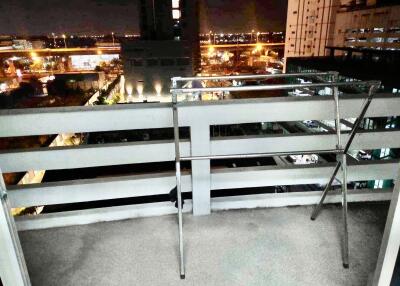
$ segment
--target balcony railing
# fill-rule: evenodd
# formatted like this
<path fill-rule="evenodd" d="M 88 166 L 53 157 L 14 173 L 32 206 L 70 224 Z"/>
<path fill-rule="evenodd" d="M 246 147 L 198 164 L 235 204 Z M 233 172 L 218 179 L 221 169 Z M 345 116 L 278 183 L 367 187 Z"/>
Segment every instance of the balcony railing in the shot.
<path fill-rule="evenodd" d="M 314 120 L 331 120 L 335 118 L 335 104 L 332 96 L 317 97 L 288 97 L 179 103 L 179 127 L 190 127 L 190 140 L 180 140 L 181 156 L 198 156 L 281 152 L 335 149 L 337 144 L 335 132 L 223 137 L 214 138 L 210 136 L 210 126 L 233 124 Z M 184 171 L 182 178 L 182 192 L 192 192 L 192 200 L 185 203 L 184 211 L 203 216 L 214 210 L 315 204 L 322 192 L 304 192 L 211 198 L 210 190 L 249 188 L 282 185 L 318 184 L 326 183 L 336 164 L 257 166 L 252 167 L 211 169 L 209 159 L 192 162 L 190 171 Z M 12 110 L 0 110 L 0 137 L 10 137 L 68 133 L 77 133 L 165 128 L 173 128 L 173 117 L 171 103 L 151 103 L 144 105 L 124 105 Z M 3 173 L 24 172 L 30 170 L 55 170 L 175 161 L 174 140 L 156 141 L 134 142 L 16 150 L 8 150 L 0 153 L 0 166 Z M 175 172 L 67 181 L 29 185 L 9 186 L 7 190 L 12 208 L 76 203 L 167 194 L 176 186 Z M 160 215 L 176 213 L 176 208 L 169 202 L 122 206 L 16 217 L 18 230 L 38 229 L 125 219 L 134 217 Z M 349 162 L 348 181 L 383 180 L 396 179 L 399 160 L 375 161 Z M 351 146 L 351 150 L 391 148 L 400 148 L 400 130 L 385 130 L 364 130 L 358 133 Z M 374 99 L 365 116 L 370 118 L 400 116 L 400 96 L 378 94 Z M 340 99 L 341 119 L 356 118 L 366 97 L 365 94 L 341 94 Z M 391 189 L 361 189 L 349 191 L 348 201 L 378 201 L 391 199 Z M 328 203 L 340 203 L 341 197 L 338 192 L 331 192 L 326 199 Z M 342 139 L 345 145 L 349 135 L 345 133 Z"/>

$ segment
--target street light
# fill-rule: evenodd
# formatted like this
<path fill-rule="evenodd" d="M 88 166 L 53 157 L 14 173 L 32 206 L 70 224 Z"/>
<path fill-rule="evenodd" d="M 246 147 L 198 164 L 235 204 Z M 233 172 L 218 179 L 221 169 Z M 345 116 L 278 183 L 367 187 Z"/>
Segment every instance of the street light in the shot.
<path fill-rule="evenodd" d="M 52 33 L 54 44 L 54 48 L 56 48 L 57 44 L 56 46 L 56 42 L 55 33 Z"/>
<path fill-rule="evenodd" d="M 257 32 L 257 42 L 258 44 L 260 32 Z"/>
<path fill-rule="evenodd" d="M 160 82 L 157 82 L 155 85 L 155 89 L 158 97 L 162 96 L 161 95 L 162 90 L 162 86 Z"/>
<path fill-rule="evenodd" d="M 66 37 L 66 36 L 64 33 L 62 36 L 64 40 L 64 44 L 65 48 L 67 48 Z"/>
<path fill-rule="evenodd" d="M 112 36 L 113 46 L 115 46 L 115 43 L 114 32 L 111 33 Z"/>
<path fill-rule="evenodd" d="M 253 41 L 253 33 L 255 32 L 254 29 L 251 31 L 251 44 Z"/>

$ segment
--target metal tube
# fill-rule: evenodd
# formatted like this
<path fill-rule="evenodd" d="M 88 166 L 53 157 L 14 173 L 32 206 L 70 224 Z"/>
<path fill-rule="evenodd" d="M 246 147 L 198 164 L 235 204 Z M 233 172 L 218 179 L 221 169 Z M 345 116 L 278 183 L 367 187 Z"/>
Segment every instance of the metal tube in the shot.
<path fill-rule="evenodd" d="M 325 154 L 329 153 L 342 154 L 343 150 L 332 149 L 330 150 L 318 150 L 298 151 L 280 152 L 258 153 L 240 154 L 218 155 L 195 156 L 181 157 L 181 161 L 207 160 L 213 160 L 234 159 L 257 158 L 262 157 L 280 156 L 295 155 L 300 155 L 321 154 Z"/>
<path fill-rule="evenodd" d="M 251 91 L 274 90 L 287 90 L 299 88 L 307 88 L 305 87 L 314 88 L 320 87 L 323 88 L 327 87 L 354 86 L 374 86 L 381 83 L 374 81 L 359 81 L 357 82 L 350 82 L 328 83 L 315 83 L 293 84 L 283 84 L 265 85 L 243 86 L 218 87 L 193 88 L 174 88 L 169 91 L 179 93 L 207 92 L 221 92 L 225 91 L 229 92 L 238 91 Z"/>
<path fill-rule="evenodd" d="M 344 153 L 347 153 L 358 130 L 359 126 L 364 118 L 367 111 L 372 101 L 374 94 L 375 90 L 380 84 L 378 86 L 374 85 L 371 85 L 368 95 L 367 99 L 364 103 L 362 110 L 359 116 L 356 120 L 349 136 L 349 138 L 346 144 L 344 149 Z"/>
<path fill-rule="evenodd" d="M 344 150 L 344 154 L 347 154 L 348 151 L 356 134 L 357 130 L 358 132 L 359 125 L 363 119 L 373 98 L 375 89 L 378 86 L 372 85 L 370 86 L 368 97 L 366 101 L 365 101 L 360 114 L 356 120 L 352 129 L 348 140 L 345 146 Z M 339 161 L 332 175 L 328 184 L 324 190 L 322 194 L 321 198 L 319 202 L 315 207 L 313 211 L 311 216 L 311 220 L 315 220 L 318 215 L 320 211 L 327 194 L 338 171 L 341 164 Z"/>
<path fill-rule="evenodd" d="M 281 78 L 302 77 L 306 77 L 321 76 L 330 75 L 338 72 L 328 72 L 306 73 L 298 73 L 278 74 L 256 75 L 247 75 L 225 76 L 210 76 L 188 77 L 175 77 L 171 79 L 177 82 L 189 81 L 198 80 L 230 80 L 253 79 L 264 79 Z"/>
<path fill-rule="evenodd" d="M 179 240 L 180 267 L 180 278 L 185 279 L 184 251 L 183 244 L 183 225 L 182 204 L 181 181 L 180 148 L 179 144 L 180 140 L 179 135 L 179 125 L 177 103 L 177 94 L 173 92 L 172 97 L 173 114 L 174 134 L 175 152 L 176 160 L 175 164 L 176 168 L 177 199 L 178 209 L 178 218 Z M 173 80 L 173 86 L 176 86 L 176 82 Z"/>
<path fill-rule="evenodd" d="M 335 104 L 335 116 L 336 114 L 335 123 L 336 127 L 337 143 L 337 149 L 341 149 L 342 148 L 341 143 L 341 128 L 340 115 L 339 96 L 339 90 L 337 86 L 333 87 L 333 93 Z"/>
<path fill-rule="evenodd" d="M 340 162 L 337 162 L 333 173 L 330 178 L 330 179 L 323 192 L 321 196 L 321 198 L 319 202 L 314 208 L 311 216 L 311 220 L 315 220 L 320 212 L 321 209 L 324 201 L 330 188 L 331 188 L 333 182 L 340 168 L 341 164 Z"/>
<path fill-rule="evenodd" d="M 342 157 L 342 162 L 341 167 L 343 176 L 342 187 L 342 205 L 343 225 L 343 267 L 345 268 L 349 268 L 349 262 L 348 229 L 348 213 L 347 192 L 347 154 L 345 153 L 341 155 Z"/>

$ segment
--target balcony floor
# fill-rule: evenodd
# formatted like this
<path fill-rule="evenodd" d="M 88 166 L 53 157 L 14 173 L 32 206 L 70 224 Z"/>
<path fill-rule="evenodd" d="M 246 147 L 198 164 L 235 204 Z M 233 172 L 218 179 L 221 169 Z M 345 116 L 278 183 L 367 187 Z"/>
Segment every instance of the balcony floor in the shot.
<path fill-rule="evenodd" d="M 350 204 L 349 211 L 350 246 L 350 270 L 342 269 L 340 241 L 341 227 L 341 212 L 339 206 L 327 206 L 315 222 L 310 221 L 311 207 L 299 207 L 230 211 L 214 213 L 210 216 L 196 217 L 185 215 L 184 229 L 187 273 L 186 281 L 181 281 L 178 274 L 177 231 L 176 216 L 145 218 L 55 229 L 20 232 L 20 235 L 33 285 L 43 286 L 70 285 L 204 285 L 365 285 L 375 266 L 388 208 L 388 204 Z"/>

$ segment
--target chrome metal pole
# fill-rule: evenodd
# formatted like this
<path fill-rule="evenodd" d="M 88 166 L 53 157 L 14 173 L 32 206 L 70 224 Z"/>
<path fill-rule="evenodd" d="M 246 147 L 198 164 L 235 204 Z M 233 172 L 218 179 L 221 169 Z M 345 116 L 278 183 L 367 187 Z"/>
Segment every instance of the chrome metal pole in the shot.
<path fill-rule="evenodd" d="M 335 105 L 335 126 L 336 130 L 337 142 L 336 148 L 341 150 L 341 140 L 340 119 L 340 118 L 339 95 L 338 97 L 339 93 L 338 87 L 334 87 L 333 90 L 333 94 Z M 320 209 L 325 198 L 329 190 L 330 189 L 340 167 L 341 165 L 339 160 L 330 179 L 330 180 L 326 186 L 324 191 L 322 195 L 323 197 L 324 198 L 320 200 L 320 205 L 317 206 L 319 207 L 314 208 L 314 212 L 312 214 L 311 219 L 314 220 L 318 214 L 319 209 Z M 332 82 L 336 82 L 338 78 L 338 74 L 335 74 L 332 78 Z"/>
<path fill-rule="evenodd" d="M 347 153 L 358 130 L 359 126 L 361 122 L 364 118 L 367 111 L 372 101 L 374 94 L 375 90 L 380 84 L 376 85 L 370 85 L 369 91 L 367 99 L 364 103 L 360 114 L 356 120 L 349 136 L 349 138 L 344 148 L 344 154 L 348 154 Z M 341 162 L 338 162 L 336 166 L 328 184 L 324 190 L 322 194 L 321 198 L 319 202 L 315 207 L 311 216 L 311 220 L 315 220 L 320 212 L 322 206 L 328 192 L 341 166 Z"/>
<path fill-rule="evenodd" d="M 246 86 L 239 86 L 217 87 L 213 87 L 191 88 L 172 88 L 170 92 L 183 93 L 206 92 L 229 92 L 250 91 L 283 90 L 288 90 L 300 88 L 316 88 L 335 87 L 358 86 L 368 86 L 377 85 L 381 84 L 377 81 L 357 81 L 355 82 L 343 82 L 335 83 L 331 82 L 325 83 L 319 83 L 279 84 L 260 85 Z"/>
<path fill-rule="evenodd" d="M 341 155 L 342 157 L 342 162 L 341 166 L 343 178 L 342 176 L 342 206 L 343 226 L 343 267 L 345 268 L 349 268 L 349 252 L 348 231 L 348 213 L 347 192 L 347 154 L 345 153 Z"/>
<path fill-rule="evenodd" d="M 313 77 L 331 75 L 335 74 L 338 72 L 331 71 L 330 72 L 326 72 L 304 73 L 290 73 L 278 74 L 256 75 L 245 75 L 223 76 L 210 76 L 188 77 L 175 77 L 171 79 L 174 80 L 178 82 L 183 82 L 197 80 L 242 80 L 249 79 L 249 80 L 253 79 L 253 80 L 281 78 L 302 77 Z"/>
<path fill-rule="evenodd" d="M 342 188 L 342 205 L 343 227 L 343 243 L 342 247 L 343 253 L 342 259 L 344 268 L 349 268 L 349 263 L 348 230 L 348 214 L 347 191 L 347 151 L 339 155 L 337 155 L 340 166 L 342 173 L 341 190 Z M 337 149 L 342 149 L 341 134 L 341 122 L 340 113 L 339 90 L 337 86 L 333 88 L 335 103 L 336 119 L 335 123 L 336 127 L 337 139 Z M 334 77 L 334 82 L 338 82 L 338 73 Z"/>
<path fill-rule="evenodd" d="M 182 204 L 181 181 L 180 148 L 179 144 L 180 140 L 179 135 L 178 105 L 177 93 L 173 92 L 172 95 L 173 119 L 174 132 L 175 154 L 176 178 L 178 213 L 179 242 L 180 266 L 180 278 L 185 280 L 184 250 L 183 245 L 183 225 Z M 177 83 L 173 79 L 172 86 L 176 88 Z"/>
<path fill-rule="evenodd" d="M 323 154 L 342 154 L 344 150 L 340 149 L 331 149 L 329 150 L 315 150 L 299 151 L 279 152 L 257 153 L 239 154 L 217 155 L 194 156 L 182 157 L 179 159 L 182 161 L 208 160 L 215 160 L 238 159 L 258 158 L 262 157 L 281 156 L 296 155 L 300 155 Z"/>

